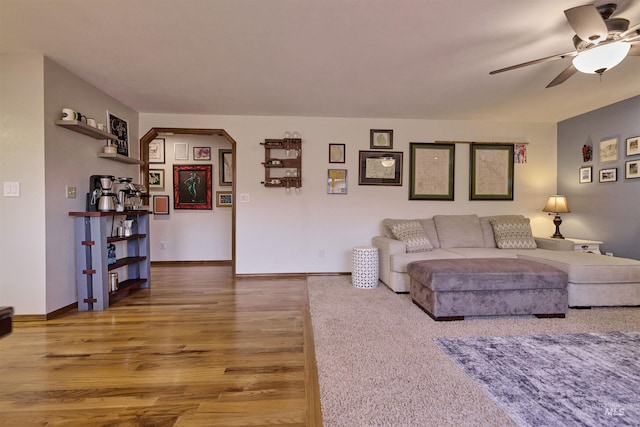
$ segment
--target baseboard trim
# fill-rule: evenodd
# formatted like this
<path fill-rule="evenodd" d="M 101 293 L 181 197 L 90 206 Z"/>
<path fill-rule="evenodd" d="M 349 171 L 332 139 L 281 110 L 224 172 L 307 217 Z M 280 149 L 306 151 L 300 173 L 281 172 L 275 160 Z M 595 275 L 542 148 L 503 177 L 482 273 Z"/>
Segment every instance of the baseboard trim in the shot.
<path fill-rule="evenodd" d="M 16 322 L 21 322 L 44 321 L 51 320 L 71 311 L 77 310 L 77 301 L 68 305 L 49 313 L 45 314 L 19 315 L 14 315 L 11 319 Z"/>
<path fill-rule="evenodd" d="M 257 278 L 268 279 L 276 279 L 299 278 L 304 278 L 312 276 L 332 276 L 351 275 L 351 272 L 329 272 L 325 273 L 323 272 L 321 273 L 266 273 L 244 274 L 236 274 L 236 279 L 253 279 Z"/>
<path fill-rule="evenodd" d="M 206 261 L 200 260 L 202 261 L 150 261 L 151 266 L 156 267 L 164 267 L 187 266 L 232 266 L 232 260 L 218 260 Z"/>

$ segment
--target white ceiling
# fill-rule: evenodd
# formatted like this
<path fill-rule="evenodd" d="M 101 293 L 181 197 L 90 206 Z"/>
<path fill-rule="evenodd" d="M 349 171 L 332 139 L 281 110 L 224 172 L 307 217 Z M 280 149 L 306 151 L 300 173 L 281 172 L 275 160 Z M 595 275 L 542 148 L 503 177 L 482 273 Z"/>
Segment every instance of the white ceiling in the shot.
<path fill-rule="evenodd" d="M 640 57 L 629 57 L 602 77 L 578 73 L 562 85 L 545 90 L 545 86 L 570 63 L 570 58 L 490 76 L 491 70 L 573 50 L 572 33 L 562 11 L 581 4 L 578 0 L 104 0 L 0 0 L 0 48 L 2 52 L 40 52 L 139 112 L 198 114 L 262 115 L 534 121 L 555 122 L 640 94 Z M 640 1 L 618 0 L 618 15 L 629 19 L 632 25 L 640 22 Z"/>

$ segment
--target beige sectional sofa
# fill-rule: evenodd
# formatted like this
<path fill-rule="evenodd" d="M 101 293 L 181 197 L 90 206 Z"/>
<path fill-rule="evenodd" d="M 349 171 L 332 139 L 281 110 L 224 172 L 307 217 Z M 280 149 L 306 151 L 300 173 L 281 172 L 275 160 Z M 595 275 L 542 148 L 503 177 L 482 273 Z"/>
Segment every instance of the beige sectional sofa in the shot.
<path fill-rule="evenodd" d="M 410 262 L 422 260 L 479 258 L 520 258 L 554 266 L 568 274 L 569 307 L 611 306 L 640 306 L 640 261 L 631 259 L 579 252 L 575 252 L 573 243 L 562 239 L 532 237 L 528 219 L 521 215 L 503 215 L 480 217 L 476 215 L 436 215 L 431 218 L 411 219 L 385 219 L 382 223 L 382 234 L 373 238 L 371 243 L 379 250 L 379 276 L 381 281 L 396 293 L 409 292 L 410 279 L 406 269 Z M 505 234 L 500 226 L 505 224 L 507 229 Z M 498 231 L 498 240 L 494 234 L 494 229 Z"/>

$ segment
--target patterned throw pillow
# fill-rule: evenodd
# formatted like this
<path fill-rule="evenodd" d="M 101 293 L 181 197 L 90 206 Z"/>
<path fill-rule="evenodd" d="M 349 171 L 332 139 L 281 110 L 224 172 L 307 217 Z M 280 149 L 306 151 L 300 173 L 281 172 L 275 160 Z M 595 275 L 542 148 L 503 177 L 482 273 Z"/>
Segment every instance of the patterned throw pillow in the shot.
<path fill-rule="evenodd" d="M 531 231 L 530 222 L 529 218 L 515 219 L 507 219 L 491 218 L 490 222 L 492 226 L 497 247 L 501 249 L 535 249 L 537 246 Z"/>
<path fill-rule="evenodd" d="M 396 239 L 403 241 L 407 244 L 407 252 L 411 253 L 416 252 L 432 251 L 433 247 L 419 221 L 415 220 L 411 220 L 409 221 L 404 221 L 393 224 L 390 229 Z"/>

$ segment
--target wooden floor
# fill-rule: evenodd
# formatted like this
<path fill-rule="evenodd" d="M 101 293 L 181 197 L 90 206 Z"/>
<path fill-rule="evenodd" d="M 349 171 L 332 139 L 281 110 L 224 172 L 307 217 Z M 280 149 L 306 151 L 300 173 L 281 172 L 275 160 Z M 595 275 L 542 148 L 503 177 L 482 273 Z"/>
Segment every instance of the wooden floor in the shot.
<path fill-rule="evenodd" d="M 152 287 L 127 297 L 101 312 L 72 312 L 45 322 L 15 322 L 12 334 L 0 340 L 0 426 L 60 425 L 85 426 L 258 426 L 275 425 L 322 426 L 316 368 L 305 278 L 232 280 L 229 266 L 174 266 L 152 267 Z"/>

